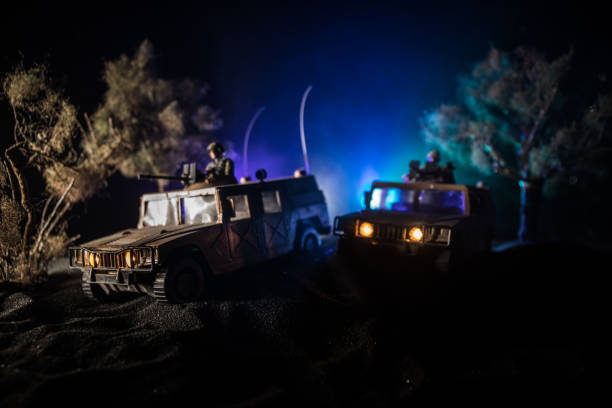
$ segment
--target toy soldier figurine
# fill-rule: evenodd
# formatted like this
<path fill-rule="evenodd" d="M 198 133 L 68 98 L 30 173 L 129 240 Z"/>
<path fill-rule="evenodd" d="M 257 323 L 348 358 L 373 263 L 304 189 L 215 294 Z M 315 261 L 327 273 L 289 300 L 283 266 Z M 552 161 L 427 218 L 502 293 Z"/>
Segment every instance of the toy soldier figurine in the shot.
<path fill-rule="evenodd" d="M 402 177 L 406 182 L 425 182 L 427 181 L 437 183 L 455 183 L 454 175 L 453 173 L 454 167 L 450 161 L 445 167 L 439 166 L 440 158 L 440 153 L 436 150 L 428 152 L 427 161 L 424 166 L 419 167 L 419 161 L 410 161 L 410 172 Z"/>
<path fill-rule="evenodd" d="M 212 142 L 207 147 L 207 152 L 212 160 L 207 166 L 205 170 L 205 180 L 211 185 L 237 184 L 237 181 L 234 175 L 234 162 L 229 158 L 224 156 L 224 148 L 219 142 Z"/>

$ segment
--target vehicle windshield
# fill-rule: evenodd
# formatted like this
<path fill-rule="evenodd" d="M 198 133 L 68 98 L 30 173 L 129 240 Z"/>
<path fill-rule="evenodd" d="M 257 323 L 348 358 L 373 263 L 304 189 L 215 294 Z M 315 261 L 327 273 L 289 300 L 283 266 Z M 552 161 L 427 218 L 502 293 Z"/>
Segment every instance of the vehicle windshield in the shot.
<path fill-rule="evenodd" d="M 218 218 L 217 204 L 214 194 L 205 194 L 196 196 L 167 198 L 155 200 L 148 200 L 144 202 L 143 226 L 166 226 L 184 224 L 195 224 L 216 222 Z"/>
<path fill-rule="evenodd" d="M 462 215 L 465 211 L 465 199 L 463 191 L 457 190 L 446 190 L 426 189 L 420 190 L 408 188 L 390 187 L 375 187 L 372 192 L 370 203 L 370 209 L 374 210 L 395 211 L 409 213 L 440 214 L 441 215 Z"/>

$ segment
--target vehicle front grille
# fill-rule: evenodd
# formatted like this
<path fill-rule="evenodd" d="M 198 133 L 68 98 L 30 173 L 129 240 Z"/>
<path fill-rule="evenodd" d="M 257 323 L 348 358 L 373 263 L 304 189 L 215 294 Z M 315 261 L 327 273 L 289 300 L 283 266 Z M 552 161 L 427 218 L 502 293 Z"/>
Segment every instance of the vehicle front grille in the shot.
<path fill-rule="evenodd" d="M 376 238 L 382 240 L 396 241 L 397 240 L 403 240 L 403 232 L 404 228 L 400 226 L 392 225 L 378 225 L 378 232 Z"/>
<path fill-rule="evenodd" d="M 435 227 L 425 227 L 424 232 L 424 241 L 427 242 L 432 241 L 434 238 L 437 232 Z"/>
<path fill-rule="evenodd" d="M 89 250 L 82 248 L 70 248 L 69 252 L 70 256 L 70 265 L 78 267 L 92 267 L 106 269 L 126 269 L 130 268 L 145 269 L 150 269 L 154 262 L 152 249 L 147 247 L 125 249 L 120 252 L 113 251 Z"/>
<path fill-rule="evenodd" d="M 109 268 L 126 268 L 128 267 L 123 256 L 118 253 L 100 253 L 100 267 Z"/>

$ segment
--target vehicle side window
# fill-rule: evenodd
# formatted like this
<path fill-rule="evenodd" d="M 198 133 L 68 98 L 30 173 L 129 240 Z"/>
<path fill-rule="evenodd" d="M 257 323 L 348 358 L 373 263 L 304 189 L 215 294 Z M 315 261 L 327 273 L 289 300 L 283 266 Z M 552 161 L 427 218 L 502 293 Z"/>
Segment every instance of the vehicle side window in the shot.
<path fill-rule="evenodd" d="M 419 197 L 419 211 L 425 213 L 452 215 L 460 215 L 464 214 L 465 208 L 465 197 L 463 191 L 453 190 L 421 190 Z"/>
<path fill-rule="evenodd" d="M 234 213 L 230 220 L 232 221 L 249 218 L 250 216 L 248 198 L 246 194 L 242 195 L 228 196 L 227 198 L 232 208 Z"/>
<path fill-rule="evenodd" d="M 144 209 L 143 226 L 160 226 L 177 225 L 179 222 L 179 217 L 177 211 L 177 206 L 178 202 L 176 198 L 171 199 L 153 200 L 144 202 Z"/>
<path fill-rule="evenodd" d="M 280 195 L 278 190 L 271 191 L 262 191 L 262 198 L 264 213 L 268 214 L 281 212 L 282 211 L 280 199 Z"/>
<path fill-rule="evenodd" d="M 182 223 L 187 224 L 210 223 L 217 221 L 217 209 L 215 196 L 211 194 L 189 197 L 185 197 L 181 199 L 181 213 Z"/>

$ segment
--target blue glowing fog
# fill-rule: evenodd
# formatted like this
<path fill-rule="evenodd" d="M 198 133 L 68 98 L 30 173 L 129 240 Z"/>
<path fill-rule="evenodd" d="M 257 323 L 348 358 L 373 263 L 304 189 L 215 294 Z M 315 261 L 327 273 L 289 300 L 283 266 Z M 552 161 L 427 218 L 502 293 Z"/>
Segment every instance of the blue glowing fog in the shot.
<path fill-rule="evenodd" d="M 371 6 L 367 9 L 358 7 L 324 15 L 308 14 L 310 20 L 297 17 L 298 12 L 278 15 L 235 16 L 234 25 L 224 26 L 225 35 L 215 39 L 218 51 L 212 56 L 213 66 L 210 81 L 217 90 L 225 124 L 219 138 L 234 147 L 237 173 L 241 173 L 243 136 L 252 116 L 260 106 L 267 106 L 252 130 L 249 145 L 249 166 L 251 177 L 257 168 L 266 168 L 270 177 L 289 176 L 295 168 L 304 167 L 299 137 L 299 107 L 302 95 L 308 85 L 314 85 L 305 108 L 305 125 L 311 169 L 325 192 L 331 215 L 360 209 L 362 193 L 376 179 L 400 181 L 411 160 L 424 160 L 429 147 L 422 140 L 418 120 L 423 111 L 455 97 L 457 73 L 468 71 L 471 63 L 486 54 L 490 42 L 479 35 L 484 29 L 490 32 L 503 29 L 480 20 L 476 29 L 477 15 L 459 21 L 433 10 L 420 10 L 420 16 L 405 10 L 398 15 L 391 6 Z M 457 172 L 458 181 L 474 183 L 474 179 L 462 177 L 462 172 Z"/>
<path fill-rule="evenodd" d="M 105 89 L 99 77 L 103 61 L 114 60 L 122 53 L 131 53 L 146 38 L 154 44 L 160 76 L 167 78 L 196 78 L 211 85 L 206 102 L 220 111 L 225 124 L 216 137 L 231 148 L 238 176 L 242 175 L 243 135 L 252 116 L 262 106 L 267 107 L 252 130 L 249 153 L 251 175 L 260 166 L 267 169 L 271 177 L 290 176 L 296 167 L 303 167 L 299 135 L 299 101 L 307 86 L 314 85 L 306 106 L 305 123 L 311 168 L 325 192 L 332 215 L 360 208 L 361 192 L 375 179 L 399 180 L 413 158 L 423 161 L 429 148 L 422 142 L 418 120 L 423 111 L 455 100 L 458 74 L 469 72 L 473 63 L 485 57 L 491 45 L 508 50 L 520 44 L 533 46 L 557 56 L 570 44 L 576 44 L 577 61 L 582 61 L 589 76 L 598 72 L 592 65 L 609 59 L 607 14 L 579 3 L 489 2 L 457 2 L 363 1 L 341 2 L 311 0 L 303 5 L 298 2 L 201 2 L 160 7 L 125 3 L 119 13 L 112 7 L 102 8 L 84 18 L 74 18 L 72 8 L 54 2 L 33 8 L 25 4 L 13 4 L 17 9 L 8 24 L 0 25 L 5 42 L 0 67 L 4 73 L 25 58 L 25 63 L 47 61 L 65 82 L 70 99 L 85 112 L 94 112 Z M 109 183 L 108 195 L 88 204 L 88 213 L 81 218 L 104 224 L 90 232 L 99 234 L 134 225 L 138 216 L 135 205 L 127 212 L 127 203 L 138 203 L 138 194 L 156 189 L 156 183 L 125 180 L 115 175 Z M 495 183 L 496 204 L 511 236 L 518 221 L 518 189 L 515 183 L 483 179 L 487 183 Z M 455 173 L 458 182 L 472 183 L 483 177 L 472 169 L 460 168 Z M 10 112 L 0 113 L 0 124 L 10 128 Z M 105 217 L 112 206 L 114 223 Z M 75 227 L 74 233 L 84 234 L 84 228 Z M 28 30 L 15 30 L 27 24 Z"/>

